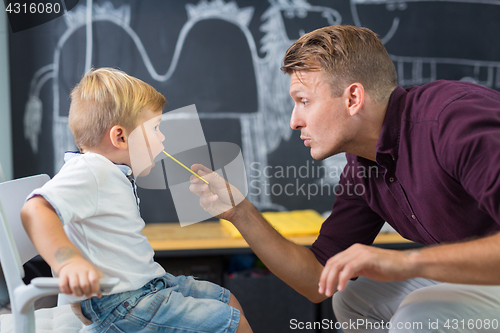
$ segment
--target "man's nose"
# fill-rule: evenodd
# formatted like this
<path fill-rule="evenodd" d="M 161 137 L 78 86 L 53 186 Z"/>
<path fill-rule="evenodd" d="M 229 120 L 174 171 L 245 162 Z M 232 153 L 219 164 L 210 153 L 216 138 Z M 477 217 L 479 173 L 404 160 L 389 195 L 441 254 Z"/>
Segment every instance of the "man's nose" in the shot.
<path fill-rule="evenodd" d="M 298 112 L 296 107 L 293 108 L 295 109 L 293 109 L 290 121 L 290 127 L 294 130 L 300 130 L 305 125 L 303 120 Z"/>

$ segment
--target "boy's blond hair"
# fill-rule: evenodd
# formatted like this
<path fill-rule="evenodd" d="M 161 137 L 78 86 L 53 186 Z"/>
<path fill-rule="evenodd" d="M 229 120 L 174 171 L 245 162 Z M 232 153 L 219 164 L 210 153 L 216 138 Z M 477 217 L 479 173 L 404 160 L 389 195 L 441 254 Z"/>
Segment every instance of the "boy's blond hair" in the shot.
<path fill-rule="evenodd" d="M 392 92 L 397 87 L 397 76 L 395 67 L 383 44 L 375 33 L 368 29 L 352 26 L 335 25 L 318 29 L 302 36 L 287 50 L 282 68 L 283 73 L 291 74 L 297 71 L 324 71 L 327 75 L 334 96 L 339 97 L 345 88 L 355 82 L 361 83 L 374 100 L 381 103 L 387 102 Z"/>
<path fill-rule="evenodd" d="M 148 109 L 154 111 L 161 111 L 166 103 L 164 96 L 146 83 L 119 70 L 111 68 L 99 68 L 88 71 L 70 94 L 71 102 L 68 120 L 70 129 L 74 137 L 76 146 L 81 150 L 85 148 L 96 147 L 109 129 L 116 125 L 122 126 L 128 131 L 132 131 L 138 124 L 138 120 L 141 110 Z"/>

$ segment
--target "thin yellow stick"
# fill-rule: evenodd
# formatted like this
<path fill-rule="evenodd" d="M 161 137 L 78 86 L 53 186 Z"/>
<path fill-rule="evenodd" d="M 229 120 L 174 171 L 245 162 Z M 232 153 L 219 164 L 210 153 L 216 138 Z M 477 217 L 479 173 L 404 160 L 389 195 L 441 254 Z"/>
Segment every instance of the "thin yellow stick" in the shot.
<path fill-rule="evenodd" d="M 173 160 L 190 172 L 200 179 L 202 180 L 207 184 L 209 184 L 209 182 L 202 177 L 200 176 L 189 168 L 172 156 L 163 150 L 163 154 L 164 153 Z"/>

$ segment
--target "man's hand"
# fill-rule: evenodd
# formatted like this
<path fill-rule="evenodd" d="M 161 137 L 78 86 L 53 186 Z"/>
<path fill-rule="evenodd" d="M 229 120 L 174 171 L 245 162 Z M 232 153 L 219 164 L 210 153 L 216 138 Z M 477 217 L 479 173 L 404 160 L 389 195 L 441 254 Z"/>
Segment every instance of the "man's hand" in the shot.
<path fill-rule="evenodd" d="M 231 220 L 233 215 L 235 214 L 235 207 L 245 199 L 241 192 L 235 187 L 227 182 L 216 173 L 202 165 L 198 164 L 195 164 L 190 168 L 210 183 L 207 184 L 195 176 L 191 176 L 190 181 L 191 181 L 190 190 L 193 193 L 200 196 L 200 204 L 202 208 L 213 216 L 224 219 Z"/>
<path fill-rule="evenodd" d="M 412 277 L 410 261 L 411 257 L 411 253 L 416 251 L 403 252 L 392 250 L 387 250 L 359 244 L 355 244 L 344 251 L 339 253 L 328 260 L 321 274 L 318 292 L 327 296 L 332 296 L 336 290 L 340 291 L 344 289 L 350 279 L 360 276 L 365 276 L 371 279 L 384 282 L 398 280 L 398 281 L 405 280 Z"/>
<path fill-rule="evenodd" d="M 104 277 L 103 273 L 85 259 L 78 253 L 70 247 L 63 247 L 57 250 L 56 255 L 57 260 L 62 260 L 62 262 L 58 272 L 59 278 L 59 286 L 62 292 L 66 294 L 73 294 L 77 296 L 85 295 L 87 298 L 97 293 L 100 298 L 100 288 L 99 279 Z"/>

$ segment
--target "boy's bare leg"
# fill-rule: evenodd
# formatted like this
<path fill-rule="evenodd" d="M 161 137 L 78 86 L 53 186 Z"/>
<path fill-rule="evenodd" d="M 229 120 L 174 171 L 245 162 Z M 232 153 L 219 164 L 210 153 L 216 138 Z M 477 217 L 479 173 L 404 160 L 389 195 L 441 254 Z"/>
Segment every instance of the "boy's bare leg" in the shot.
<path fill-rule="evenodd" d="M 241 305 L 233 294 L 231 294 L 230 299 L 228 305 L 232 306 L 240 311 L 240 321 L 236 333 L 253 333 L 253 332 L 249 324 L 244 315 Z"/>

